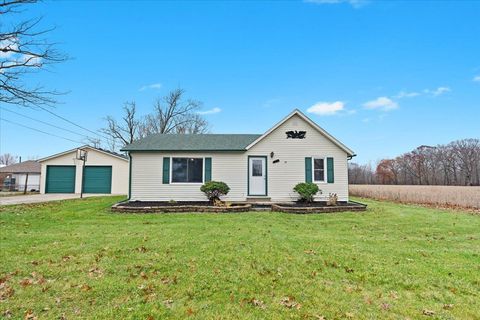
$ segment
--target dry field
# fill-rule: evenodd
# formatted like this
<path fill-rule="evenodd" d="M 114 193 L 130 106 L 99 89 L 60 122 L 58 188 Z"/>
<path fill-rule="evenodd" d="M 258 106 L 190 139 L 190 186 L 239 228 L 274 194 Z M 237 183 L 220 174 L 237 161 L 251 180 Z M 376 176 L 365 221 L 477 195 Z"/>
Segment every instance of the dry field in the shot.
<path fill-rule="evenodd" d="M 370 198 L 381 200 L 388 200 L 406 203 L 414 203 L 438 206 L 471 208 L 476 209 L 480 209 L 480 187 L 452 186 L 429 186 L 407 185 L 349 185 L 350 195 L 355 196 Z"/>

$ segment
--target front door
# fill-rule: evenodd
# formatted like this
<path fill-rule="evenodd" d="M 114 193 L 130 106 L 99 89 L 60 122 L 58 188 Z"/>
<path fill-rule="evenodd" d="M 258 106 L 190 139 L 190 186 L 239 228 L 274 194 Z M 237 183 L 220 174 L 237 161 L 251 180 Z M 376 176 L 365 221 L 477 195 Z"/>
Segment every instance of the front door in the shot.
<path fill-rule="evenodd" d="M 266 161 L 266 157 L 249 157 L 248 165 L 249 167 L 249 183 L 248 196 L 267 196 L 267 180 Z"/>

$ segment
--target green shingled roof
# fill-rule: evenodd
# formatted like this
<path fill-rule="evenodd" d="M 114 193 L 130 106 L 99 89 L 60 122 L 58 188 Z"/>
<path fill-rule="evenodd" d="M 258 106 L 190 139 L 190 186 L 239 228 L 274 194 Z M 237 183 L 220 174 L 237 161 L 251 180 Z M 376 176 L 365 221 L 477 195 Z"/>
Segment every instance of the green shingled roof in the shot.
<path fill-rule="evenodd" d="M 248 145 L 261 136 L 258 134 L 157 134 L 146 137 L 124 147 L 121 151 L 244 151 Z"/>

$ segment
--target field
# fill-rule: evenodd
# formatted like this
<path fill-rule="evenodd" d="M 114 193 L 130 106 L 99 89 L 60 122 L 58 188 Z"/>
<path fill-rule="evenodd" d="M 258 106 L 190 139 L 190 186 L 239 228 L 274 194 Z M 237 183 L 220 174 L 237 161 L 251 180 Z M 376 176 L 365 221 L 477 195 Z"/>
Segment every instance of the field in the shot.
<path fill-rule="evenodd" d="M 454 186 L 429 186 L 407 185 L 349 185 L 349 193 L 354 196 L 370 198 L 380 200 L 388 200 L 405 203 L 412 203 L 450 207 L 458 207 L 480 209 L 480 187 Z"/>
<path fill-rule="evenodd" d="M 109 206 L 121 198 L 106 197 L 62 201 L 45 204 L 0 207 L 0 315 L 14 319 L 161 319 L 169 318 L 230 319 L 480 319 L 480 216 L 460 212 L 360 199 L 369 205 L 367 212 L 308 215 L 274 213 L 130 215 L 110 213 Z"/>

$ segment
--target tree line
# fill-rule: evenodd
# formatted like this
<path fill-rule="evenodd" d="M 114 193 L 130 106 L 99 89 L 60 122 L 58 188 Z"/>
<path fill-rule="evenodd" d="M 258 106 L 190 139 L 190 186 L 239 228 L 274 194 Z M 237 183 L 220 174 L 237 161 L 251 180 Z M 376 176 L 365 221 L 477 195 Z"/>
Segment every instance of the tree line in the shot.
<path fill-rule="evenodd" d="M 362 165 L 355 163 L 350 163 L 348 168 L 349 180 L 350 184 L 387 184 L 410 185 L 445 185 L 468 186 L 476 186 L 480 185 L 480 139 L 476 138 L 472 139 L 465 139 L 459 140 L 446 144 L 434 146 L 427 146 L 423 145 L 411 151 L 392 159 L 381 159 L 374 168 L 369 164 Z"/>

